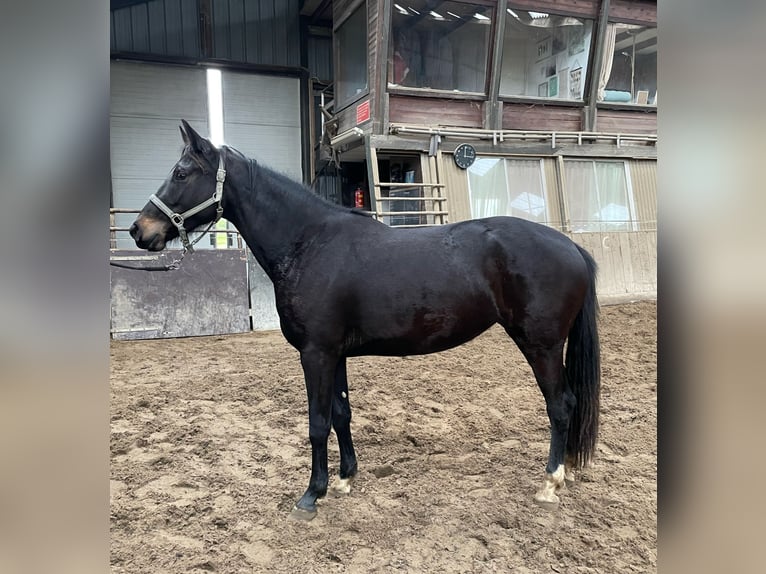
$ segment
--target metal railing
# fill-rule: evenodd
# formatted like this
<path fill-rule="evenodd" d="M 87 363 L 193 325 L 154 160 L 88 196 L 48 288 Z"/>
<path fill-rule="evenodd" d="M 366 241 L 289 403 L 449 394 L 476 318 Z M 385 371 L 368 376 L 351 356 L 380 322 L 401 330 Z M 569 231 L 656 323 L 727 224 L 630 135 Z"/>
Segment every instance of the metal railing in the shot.
<path fill-rule="evenodd" d="M 448 211 L 443 207 L 448 198 L 434 194 L 446 186 L 438 183 L 418 183 L 383 182 L 374 184 L 379 192 L 375 194 L 375 203 L 374 216 L 379 220 L 393 227 L 424 227 L 448 223 Z M 421 195 L 411 196 L 397 196 L 383 195 L 384 191 L 389 194 L 394 191 L 420 190 Z M 426 188 L 431 188 L 430 195 L 424 195 Z M 402 205 L 402 209 L 395 209 L 395 205 Z"/>
<path fill-rule="evenodd" d="M 110 208 L 110 249 L 118 249 L 117 244 L 117 233 L 122 232 L 128 232 L 131 228 L 116 225 L 116 215 L 125 214 L 139 214 L 142 210 L 123 208 Z M 236 235 L 236 248 L 243 248 L 243 243 L 240 233 L 235 229 L 211 229 L 205 233 L 206 235 L 221 234 L 226 234 L 232 236 L 232 240 Z"/>
<path fill-rule="evenodd" d="M 550 142 L 552 148 L 556 148 L 557 142 L 576 142 L 579 146 L 585 142 L 614 142 L 618 148 L 623 143 L 633 143 L 656 144 L 657 140 L 657 134 L 608 133 L 596 132 L 570 131 L 514 130 L 494 130 L 463 128 L 435 128 L 422 126 L 401 124 L 391 124 L 390 129 L 390 134 L 409 135 L 437 135 L 447 137 L 486 140 L 492 140 L 493 146 L 505 141 L 528 140 Z"/>

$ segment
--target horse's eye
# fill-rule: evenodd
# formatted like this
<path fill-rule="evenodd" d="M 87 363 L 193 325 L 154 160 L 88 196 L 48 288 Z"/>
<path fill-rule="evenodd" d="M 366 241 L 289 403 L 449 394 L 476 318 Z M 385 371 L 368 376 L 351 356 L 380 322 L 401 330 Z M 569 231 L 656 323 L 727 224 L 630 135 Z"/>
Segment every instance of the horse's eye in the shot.
<path fill-rule="evenodd" d="M 186 173 L 182 170 L 178 169 L 180 170 L 176 170 L 175 174 L 175 178 L 179 180 L 182 180 L 186 178 Z"/>

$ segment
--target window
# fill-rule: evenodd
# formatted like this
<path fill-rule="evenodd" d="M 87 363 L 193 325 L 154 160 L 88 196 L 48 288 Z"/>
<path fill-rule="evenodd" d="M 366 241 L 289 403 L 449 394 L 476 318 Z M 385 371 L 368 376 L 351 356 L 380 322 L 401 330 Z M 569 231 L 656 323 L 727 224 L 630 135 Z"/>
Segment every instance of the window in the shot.
<path fill-rule="evenodd" d="M 542 223 L 548 222 L 544 176 L 541 160 L 492 158 L 493 157 L 479 157 L 468 170 L 468 179 L 472 218 L 478 218 L 502 215 L 508 215 Z"/>
<path fill-rule="evenodd" d="M 485 93 L 486 73 L 492 16 L 492 8 L 487 6 L 453 1 L 435 2 L 427 0 L 398 0 L 392 4 L 392 56 L 389 62 L 389 88 L 397 86 L 478 93 Z"/>
<path fill-rule="evenodd" d="M 626 164 L 620 161 L 567 160 L 564 162 L 565 182 L 565 194 L 571 227 L 572 232 L 630 231 L 635 229 L 633 198 Z"/>
<path fill-rule="evenodd" d="M 618 23 L 609 23 L 607 28 L 602 72 L 599 82 L 598 101 L 649 105 L 657 105 L 657 28 Z"/>
<path fill-rule="evenodd" d="M 589 19 L 561 16 L 538 12 L 530 12 L 508 8 L 503 43 L 500 89 L 501 96 L 520 96 L 550 98 L 569 100 L 582 100 L 592 36 L 593 22 Z"/>
<path fill-rule="evenodd" d="M 336 52 L 338 56 L 338 61 L 336 81 L 336 97 L 338 101 L 338 109 L 350 103 L 359 95 L 366 92 L 368 88 L 367 40 L 367 13 L 365 4 L 363 4 L 336 30 Z"/>

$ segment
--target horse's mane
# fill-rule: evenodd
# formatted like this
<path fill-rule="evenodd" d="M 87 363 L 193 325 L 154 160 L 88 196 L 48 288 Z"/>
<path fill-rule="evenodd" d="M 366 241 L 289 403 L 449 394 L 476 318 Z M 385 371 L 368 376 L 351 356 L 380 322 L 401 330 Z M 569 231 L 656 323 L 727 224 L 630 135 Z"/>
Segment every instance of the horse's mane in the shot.
<path fill-rule="evenodd" d="M 349 208 L 329 201 L 318 195 L 310 188 L 304 184 L 296 181 L 286 175 L 247 157 L 240 153 L 246 159 L 253 162 L 256 167 L 256 172 L 255 179 L 259 174 L 275 183 L 274 187 L 292 195 L 294 199 L 299 201 L 314 208 L 327 209 L 340 213 L 350 214 L 367 217 L 371 217 L 370 213 L 358 208 Z"/>

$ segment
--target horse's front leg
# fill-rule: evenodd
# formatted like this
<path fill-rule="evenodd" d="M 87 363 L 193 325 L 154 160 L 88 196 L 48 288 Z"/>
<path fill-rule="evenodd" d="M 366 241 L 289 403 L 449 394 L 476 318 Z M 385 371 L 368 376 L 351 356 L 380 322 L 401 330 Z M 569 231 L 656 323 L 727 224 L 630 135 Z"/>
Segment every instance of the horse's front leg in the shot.
<path fill-rule="evenodd" d="M 328 484 L 327 442 L 331 426 L 333 394 L 333 381 L 338 358 L 317 349 L 309 349 L 301 352 L 301 362 L 303 367 L 308 399 L 309 423 L 309 436 L 312 449 L 312 470 L 308 488 L 292 510 L 291 517 L 302 520 L 312 520 L 316 515 L 316 500 L 326 495 Z"/>
<path fill-rule="evenodd" d="M 339 479 L 331 488 L 331 492 L 340 495 L 350 493 L 352 480 L 357 472 L 357 462 L 352 440 L 350 427 L 351 417 L 351 409 L 349 401 L 346 362 L 346 358 L 344 357 L 339 360 L 335 373 L 332 413 L 332 424 L 338 440 L 340 455 Z"/>

